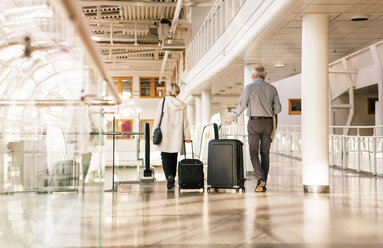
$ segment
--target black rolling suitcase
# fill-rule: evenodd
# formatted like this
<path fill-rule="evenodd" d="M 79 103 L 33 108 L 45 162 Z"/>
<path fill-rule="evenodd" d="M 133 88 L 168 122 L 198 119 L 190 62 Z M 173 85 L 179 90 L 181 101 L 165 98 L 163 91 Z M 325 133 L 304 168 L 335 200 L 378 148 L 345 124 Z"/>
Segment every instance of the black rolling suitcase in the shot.
<path fill-rule="evenodd" d="M 179 191 L 182 189 L 203 189 L 204 192 L 204 179 L 203 164 L 200 160 L 194 159 L 193 143 L 191 143 L 192 147 L 192 154 L 193 158 L 191 159 L 187 159 L 186 156 L 186 148 L 185 151 L 185 159 L 181 160 L 178 164 L 178 177 Z"/>
<path fill-rule="evenodd" d="M 245 180 L 244 176 L 243 159 L 243 144 L 241 141 L 233 139 L 214 139 L 209 142 L 208 151 L 208 164 L 207 189 L 210 193 L 210 188 L 218 189 L 219 188 L 227 188 L 236 189 L 237 193 L 241 188 L 243 193 L 245 190 L 244 184 Z"/>

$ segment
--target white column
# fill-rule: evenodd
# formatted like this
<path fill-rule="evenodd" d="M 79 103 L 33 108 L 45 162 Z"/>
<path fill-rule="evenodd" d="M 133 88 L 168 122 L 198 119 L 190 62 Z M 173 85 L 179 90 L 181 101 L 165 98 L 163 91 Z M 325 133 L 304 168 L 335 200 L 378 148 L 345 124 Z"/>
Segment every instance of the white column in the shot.
<path fill-rule="evenodd" d="M 211 93 L 210 89 L 208 90 L 203 90 L 202 93 L 202 110 L 201 108 L 202 116 L 202 124 L 205 125 L 209 124 L 210 123 L 211 115 L 211 109 L 210 111 L 211 105 Z"/>
<path fill-rule="evenodd" d="M 202 109 L 202 103 L 201 96 L 196 96 L 195 99 L 195 139 L 194 146 L 197 153 L 198 155 L 199 153 L 200 141 L 202 129 L 201 127 L 202 117 L 201 111 Z"/>
<path fill-rule="evenodd" d="M 196 126 L 200 126 L 202 122 L 202 113 L 201 115 L 202 107 L 202 103 L 201 96 L 196 96 L 195 99 L 195 122 Z"/>
<path fill-rule="evenodd" d="M 304 192 L 329 192 L 329 166 L 328 109 L 328 14 L 310 14 L 303 17 L 302 28 L 302 154 L 303 176 Z"/>
<path fill-rule="evenodd" d="M 251 161 L 250 157 L 250 153 L 249 149 L 248 142 L 246 142 L 245 147 L 245 157 L 246 157 L 245 161 L 246 175 L 254 175 L 254 170 Z M 245 64 L 244 67 L 244 88 L 249 84 L 253 82 L 252 77 L 251 79 L 252 73 L 252 71 L 255 66 L 255 64 Z M 245 110 L 240 118 L 243 118 L 244 128 L 245 128 L 245 132 L 247 135 L 247 126 L 249 118 L 248 117 L 246 114 L 247 110 Z M 242 121 L 238 121 L 239 123 Z"/>
<path fill-rule="evenodd" d="M 187 108 L 187 112 L 189 124 L 191 127 L 191 125 L 195 125 L 195 106 L 193 105 L 188 105 Z"/>
<path fill-rule="evenodd" d="M 377 50 L 376 45 L 371 45 L 370 49 L 376 69 L 378 82 L 378 100 L 375 104 L 375 125 L 378 126 L 382 126 L 383 124 L 383 113 L 382 115 L 383 107 L 383 71 L 381 59 Z M 383 135 L 383 128 L 377 128 L 375 134 L 379 136 Z"/>

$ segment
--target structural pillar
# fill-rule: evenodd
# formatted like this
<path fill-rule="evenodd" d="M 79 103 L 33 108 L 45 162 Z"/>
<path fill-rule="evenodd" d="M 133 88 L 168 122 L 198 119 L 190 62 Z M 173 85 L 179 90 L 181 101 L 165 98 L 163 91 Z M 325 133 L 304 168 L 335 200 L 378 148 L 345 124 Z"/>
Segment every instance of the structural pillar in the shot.
<path fill-rule="evenodd" d="M 201 113 L 202 107 L 202 103 L 201 96 L 196 96 L 195 99 L 195 124 L 196 126 L 200 126 L 202 122 L 202 117 Z"/>
<path fill-rule="evenodd" d="M 194 105 L 191 105 L 191 104 L 187 106 L 187 113 L 189 124 L 190 126 L 195 125 L 195 118 L 196 114 L 195 113 L 195 109 Z"/>
<path fill-rule="evenodd" d="M 210 89 L 208 90 L 203 90 L 202 93 L 202 107 L 201 111 L 202 115 L 202 125 L 204 126 L 208 124 L 210 124 L 211 114 L 211 93 Z"/>
<path fill-rule="evenodd" d="M 195 136 L 195 141 L 194 143 L 195 149 L 197 152 L 197 154 L 199 154 L 200 148 L 200 141 L 202 129 L 202 116 L 201 112 L 202 108 L 202 100 L 201 96 L 196 96 L 195 99 L 195 130 L 194 128 Z"/>
<path fill-rule="evenodd" d="M 329 192 L 329 144 L 328 121 L 328 14 L 310 14 L 303 17 L 302 25 L 302 155 L 303 177 L 304 192 L 319 192 L 324 193 Z"/>

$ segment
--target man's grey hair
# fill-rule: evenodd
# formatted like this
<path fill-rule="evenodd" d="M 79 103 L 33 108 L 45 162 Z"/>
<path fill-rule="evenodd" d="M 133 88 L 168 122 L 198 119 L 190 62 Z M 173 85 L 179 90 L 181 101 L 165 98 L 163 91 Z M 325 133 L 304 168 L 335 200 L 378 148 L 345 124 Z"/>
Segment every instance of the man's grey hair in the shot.
<path fill-rule="evenodd" d="M 256 77 L 256 78 L 258 77 L 264 79 L 266 78 L 267 72 L 266 72 L 264 67 L 260 64 L 259 64 L 255 65 L 255 66 L 252 71 L 252 76 Z"/>

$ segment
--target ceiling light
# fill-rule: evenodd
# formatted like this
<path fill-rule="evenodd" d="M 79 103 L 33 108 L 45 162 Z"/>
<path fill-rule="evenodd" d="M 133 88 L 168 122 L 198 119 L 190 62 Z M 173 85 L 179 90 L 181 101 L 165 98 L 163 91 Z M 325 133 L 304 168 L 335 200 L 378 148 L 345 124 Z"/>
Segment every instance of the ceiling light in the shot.
<path fill-rule="evenodd" d="M 368 19 L 368 15 L 364 14 L 360 14 L 352 16 L 350 20 L 353 21 L 357 21 L 355 22 L 360 21 L 367 21 Z"/>
<path fill-rule="evenodd" d="M 95 36 L 92 36 L 91 39 L 95 41 L 100 41 L 100 38 Z"/>
<path fill-rule="evenodd" d="M 275 66 L 273 67 L 283 67 L 287 65 L 283 63 L 278 63 L 273 65 Z"/>

